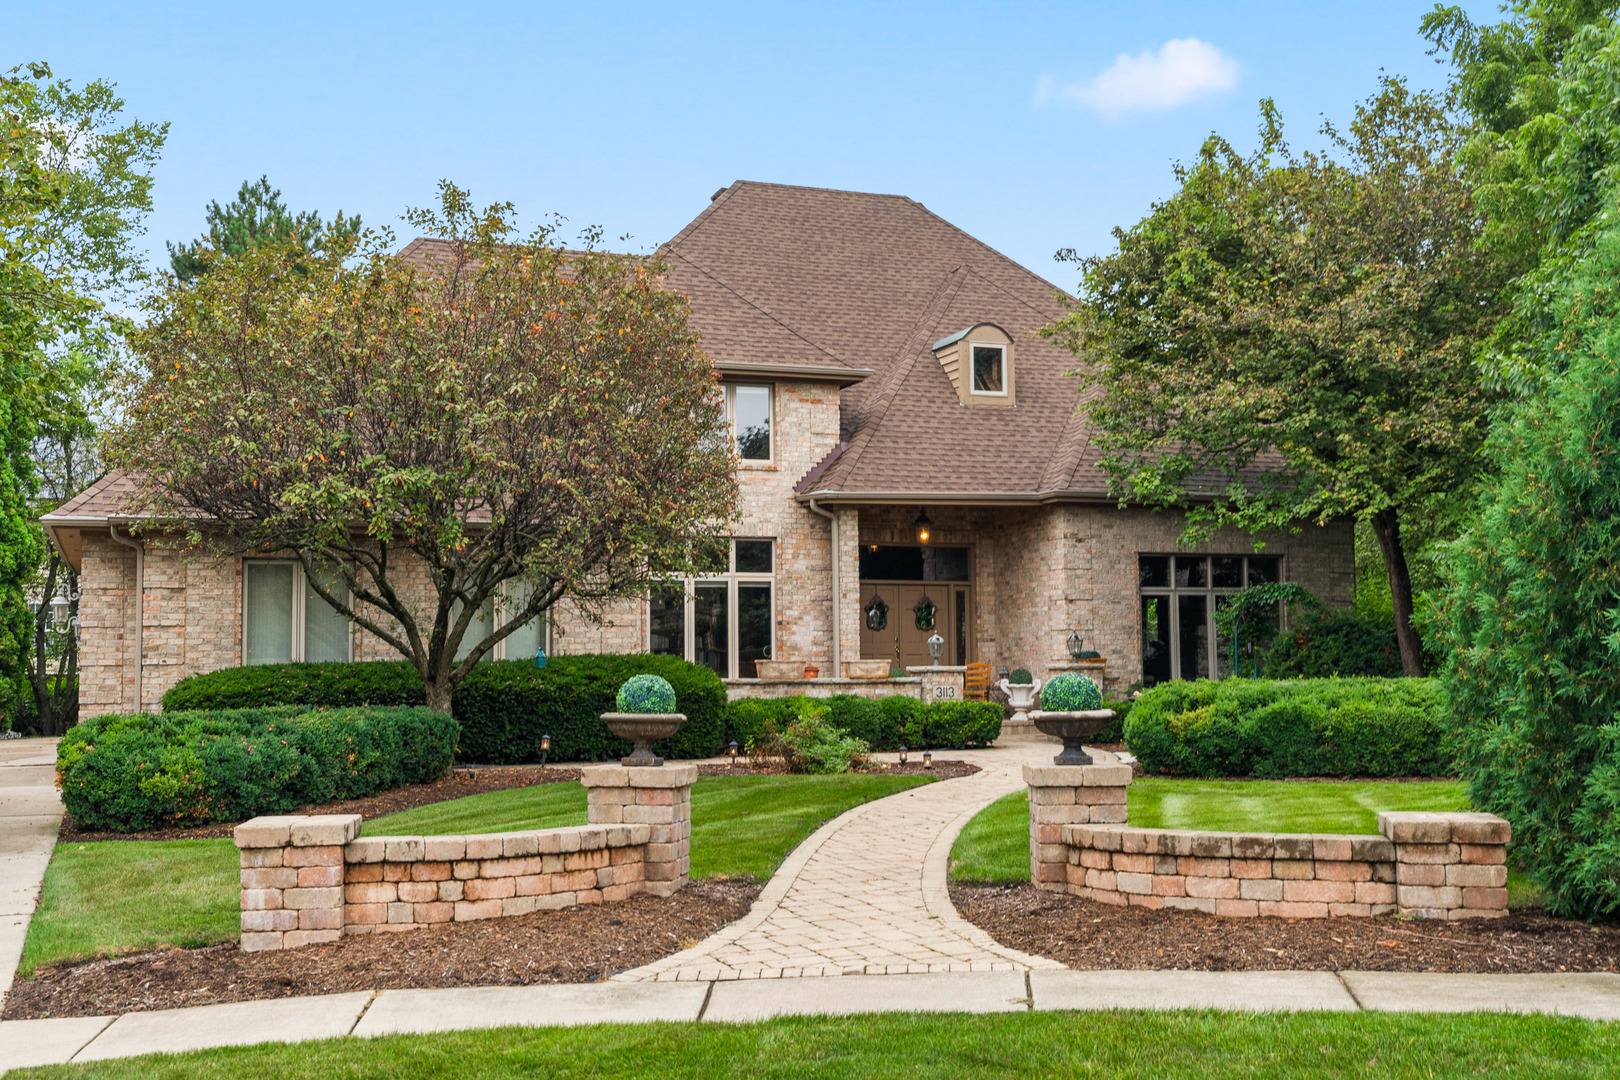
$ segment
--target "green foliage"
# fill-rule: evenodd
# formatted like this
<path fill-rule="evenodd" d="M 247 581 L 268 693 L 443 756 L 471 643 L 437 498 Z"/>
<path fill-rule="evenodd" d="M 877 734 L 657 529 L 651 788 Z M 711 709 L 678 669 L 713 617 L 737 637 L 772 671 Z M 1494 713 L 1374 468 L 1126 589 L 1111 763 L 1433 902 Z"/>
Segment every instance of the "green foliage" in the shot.
<path fill-rule="evenodd" d="M 618 690 L 615 701 L 618 711 L 625 713 L 672 713 L 677 711 L 677 698 L 674 690 L 667 681 L 657 675 L 641 674 L 630 677 Z"/>
<path fill-rule="evenodd" d="M 1032 685 L 1034 680 L 1032 674 L 1028 669 L 1020 667 L 1011 672 L 1007 680 L 1010 685 Z"/>
<path fill-rule="evenodd" d="M 1195 164 L 1177 170 L 1179 190 L 1130 230 L 1116 230 L 1117 252 L 1081 260 L 1079 298 L 1070 314 L 1044 331 L 1076 354 L 1083 396 L 1112 492 L 1124 501 L 1184 509 L 1189 542 L 1226 523 L 1258 533 L 1344 516 L 1374 520 L 1393 544 L 1385 561 L 1399 622 L 1411 606 L 1398 519 L 1433 514 L 1475 476 L 1493 394 L 1479 385 L 1474 355 L 1503 309 L 1500 292 L 1511 273 L 1480 240 L 1485 225 L 1456 155 L 1467 134 L 1442 100 L 1386 78 L 1376 96 L 1359 106 L 1347 131 L 1324 128 L 1329 154 L 1290 152 L 1274 107 L 1264 104 L 1261 149 L 1246 158 L 1217 136 L 1206 142 Z M 1402 633 L 1414 674 L 1420 665 L 1416 636 Z"/>
<path fill-rule="evenodd" d="M 100 716 L 75 725 L 57 747 L 63 801 L 75 818 L 90 828 L 123 831 L 235 821 L 336 799 L 356 798 L 405 784 L 424 782 L 441 777 L 452 762 L 458 730 L 454 720 L 419 707 L 377 707 L 313 710 L 296 705 L 276 708 Z"/>
<path fill-rule="evenodd" d="M 617 710 L 617 691 L 631 676 L 655 675 L 669 683 L 687 720 L 673 737 L 653 744 L 657 754 L 674 759 L 709 757 L 721 753 L 726 741 L 726 699 L 723 683 L 710 669 L 674 657 L 646 655 L 586 655 L 551 657 L 544 669 L 522 660 L 481 663 L 457 689 L 452 709 L 461 727 L 458 758 L 485 764 L 509 764 L 541 761 L 540 737 L 552 735 L 550 760 L 604 760 L 628 755 L 632 743 L 612 735 L 601 721 L 601 714 Z M 423 704 L 425 697 L 421 679 L 406 662 L 373 661 L 357 663 L 266 665 L 228 669 L 184 678 L 164 696 L 164 709 L 231 708 L 293 704 L 330 706 Z"/>
<path fill-rule="evenodd" d="M 189 244 L 168 244 L 172 270 L 180 281 L 190 281 L 211 271 L 217 258 L 238 256 L 264 243 L 294 243 L 310 254 L 322 254 L 330 244 L 345 244 L 358 235 L 362 227 L 359 215 L 347 219 L 340 210 L 329 228 L 315 211 L 292 213 L 281 200 L 281 191 L 272 188 L 266 175 L 256 183 L 244 180 L 234 201 L 222 207 L 217 200 L 210 201 L 206 211 L 207 235 Z"/>
<path fill-rule="evenodd" d="M 770 723 L 783 728 L 807 708 L 826 708 L 828 724 L 840 731 L 865 741 L 873 750 L 892 751 L 903 745 L 913 748 L 957 749 L 991 744 L 999 736 L 1004 712 L 997 702 L 922 702 L 905 694 L 873 699 L 854 695 L 837 695 L 822 699 L 798 697 L 777 699 L 741 698 L 727 706 L 727 741 L 736 740 L 741 747 L 762 734 Z"/>
<path fill-rule="evenodd" d="M 565 595 L 589 617 L 613 601 L 644 595 L 654 576 L 692 571 L 710 539 L 729 533 L 737 499 L 733 452 L 709 359 L 698 348 L 685 295 L 666 288 L 658 259 L 603 252 L 589 233 L 585 251 L 568 251 L 550 226 L 519 238 L 507 203 L 477 211 L 467 193 L 445 183 L 437 211 L 408 213 L 411 224 L 439 246 L 425 263 L 398 260 L 388 235 L 326 233 L 316 254 L 295 240 L 263 240 L 185 285 L 173 282 L 149 300 L 104 444 L 108 465 L 126 470 L 134 485 L 126 504 L 141 520 L 184 524 L 187 542 L 219 554 L 285 550 L 342 578 L 336 589 L 309 575 L 319 599 L 405 657 L 422 677 L 428 708 L 448 713 L 454 690 L 502 638 L 541 615 Z M 407 602 L 408 582 L 431 582 L 428 603 Z"/>
<path fill-rule="evenodd" d="M 1176 681 L 1153 687 L 1138 698 L 1123 731 L 1128 747 L 1148 771 L 1187 777 L 1444 776 L 1453 773 L 1453 759 L 1445 744 L 1447 697 L 1433 679 L 1377 679 Z"/>
<path fill-rule="evenodd" d="M 1490 447 L 1502 476 L 1481 505 L 1478 522 L 1454 550 L 1455 581 L 1444 601 L 1444 638 L 1453 655 L 1444 677 L 1452 698 L 1460 766 L 1476 804 L 1513 822 L 1515 848 L 1552 912 L 1598 918 L 1620 912 L 1620 289 L 1620 232 L 1611 203 L 1589 257 L 1574 271 L 1545 314 L 1557 329 L 1548 339 L 1565 371 L 1542 398 L 1526 401 L 1497 431 Z"/>
<path fill-rule="evenodd" d="M 1043 711 L 1060 712 L 1099 710 L 1103 707 L 1101 690 L 1095 680 L 1086 675 L 1073 672 L 1061 672 L 1048 681 L 1041 690 L 1041 707 Z"/>
<path fill-rule="evenodd" d="M 1387 614 L 1382 617 L 1368 616 L 1352 610 L 1322 611 L 1301 620 L 1276 638 L 1264 659 L 1264 674 L 1272 679 L 1346 677 L 1397 677 L 1401 675 L 1401 661 L 1392 618 Z"/>
<path fill-rule="evenodd" d="M 780 761 L 789 772 L 828 775 L 844 774 L 853 765 L 863 765 L 871 748 L 865 741 L 847 734 L 829 721 L 829 709 L 821 702 L 807 697 L 794 700 L 794 711 L 786 724 L 779 727 L 773 718 L 766 718 L 761 732 L 749 740 L 746 748 L 751 759 L 759 761 Z"/>

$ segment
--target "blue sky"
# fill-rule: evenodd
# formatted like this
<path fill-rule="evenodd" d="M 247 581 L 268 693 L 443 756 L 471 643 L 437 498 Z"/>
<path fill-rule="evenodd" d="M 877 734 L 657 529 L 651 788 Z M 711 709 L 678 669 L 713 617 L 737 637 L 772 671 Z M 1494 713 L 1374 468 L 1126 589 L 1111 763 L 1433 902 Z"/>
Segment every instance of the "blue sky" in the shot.
<path fill-rule="evenodd" d="M 4 66 L 42 58 L 62 77 L 116 81 L 132 115 L 172 123 L 147 239 L 154 256 L 166 260 L 162 242 L 198 236 L 208 199 L 229 199 L 243 179 L 267 173 L 293 208 L 355 212 L 408 238 L 401 211 L 430 201 L 441 176 L 470 188 L 479 200 L 510 199 L 531 217 L 558 211 L 574 225 L 597 224 L 639 251 L 673 235 L 721 187 L 738 178 L 905 194 L 1066 288 L 1075 274 L 1051 259 L 1056 248 L 1108 251 L 1112 226 L 1134 222 L 1173 188 L 1172 163 L 1191 157 L 1211 129 L 1252 148 L 1258 98 L 1275 97 L 1297 142 L 1310 143 L 1323 114 L 1342 119 L 1385 69 L 1428 87 L 1445 81 L 1416 29 L 1429 0 L 1342 0 L 1338 2 L 979 4 L 427 4 L 398 0 L 385 4 L 26 4 L 3 0 Z M 1476 20 L 1495 20 L 1495 3 L 1465 3 Z"/>

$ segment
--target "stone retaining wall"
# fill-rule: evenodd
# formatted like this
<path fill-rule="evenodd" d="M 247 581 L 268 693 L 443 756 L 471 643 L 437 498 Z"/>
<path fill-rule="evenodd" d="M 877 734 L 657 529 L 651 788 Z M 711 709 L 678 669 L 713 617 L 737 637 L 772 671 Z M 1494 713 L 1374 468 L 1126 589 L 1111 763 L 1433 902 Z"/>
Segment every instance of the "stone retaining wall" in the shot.
<path fill-rule="evenodd" d="M 1030 801 L 1032 878 L 1038 887 L 1119 905 L 1196 910 L 1223 916 L 1329 917 L 1378 915 L 1393 912 L 1443 920 L 1507 914 L 1505 847 L 1512 834 L 1508 821 L 1491 814 L 1379 813 L 1379 835 L 1242 833 L 1134 828 L 1125 823 L 1129 769 L 1092 750 L 1099 764 L 1077 767 L 1025 766 Z"/>
<path fill-rule="evenodd" d="M 684 885 L 689 875 L 690 788 L 697 776 L 694 765 L 634 769 L 613 765 L 583 769 L 582 782 L 589 791 L 587 826 L 473 835 L 360 837 L 361 815 L 263 816 L 238 826 L 234 834 L 241 865 L 241 947 L 246 951 L 284 949 L 334 941 L 344 934 L 405 931 L 439 923 L 467 921 L 625 899 L 645 893 L 666 897 Z"/>

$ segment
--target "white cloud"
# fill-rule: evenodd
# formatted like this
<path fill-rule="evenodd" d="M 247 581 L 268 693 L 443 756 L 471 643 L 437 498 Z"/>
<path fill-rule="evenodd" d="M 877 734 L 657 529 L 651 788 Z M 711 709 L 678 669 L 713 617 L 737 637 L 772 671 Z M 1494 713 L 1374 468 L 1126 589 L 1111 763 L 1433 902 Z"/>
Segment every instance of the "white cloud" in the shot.
<path fill-rule="evenodd" d="M 1034 104 L 1038 107 L 1055 100 L 1087 106 L 1111 119 L 1131 111 L 1162 111 L 1176 108 L 1195 99 L 1233 89 L 1239 72 L 1237 62 L 1216 47 L 1195 37 L 1168 40 L 1156 51 L 1118 55 L 1113 65 L 1088 81 L 1060 85 L 1044 74 L 1037 81 Z"/>

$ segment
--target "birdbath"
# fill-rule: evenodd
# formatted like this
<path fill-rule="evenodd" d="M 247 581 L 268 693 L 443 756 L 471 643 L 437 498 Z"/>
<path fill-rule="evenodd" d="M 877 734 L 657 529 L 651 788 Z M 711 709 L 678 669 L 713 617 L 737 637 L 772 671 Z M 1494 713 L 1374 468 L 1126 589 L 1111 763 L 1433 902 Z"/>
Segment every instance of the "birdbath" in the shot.
<path fill-rule="evenodd" d="M 1013 723 L 1021 723 L 1029 720 L 1029 710 L 1035 704 L 1036 696 L 1043 682 L 1037 678 L 1030 683 L 1011 683 L 1006 679 L 1001 679 L 997 685 L 1008 695 L 1009 704 L 1015 712 L 1009 721 Z"/>
<path fill-rule="evenodd" d="M 1107 728 L 1116 715 L 1111 708 L 1081 711 L 1033 711 L 1029 715 L 1036 728 L 1042 733 L 1063 739 L 1063 749 L 1054 759 L 1055 764 L 1064 766 L 1094 764 L 1093 759 L 1083 750 L 1082 741 L 1098 734 Z"/>
<path fill-rule="evenodd" d="M 631 754 L 620 761 L 627 766 L 663 766 L 663 759 L 653 753 L 650 743 L 673 735 L 687 718 L 683 713 L 622 713 L 603 713 L 601 719 L 614 735 L 632 740 L 634 746 Z"/>

